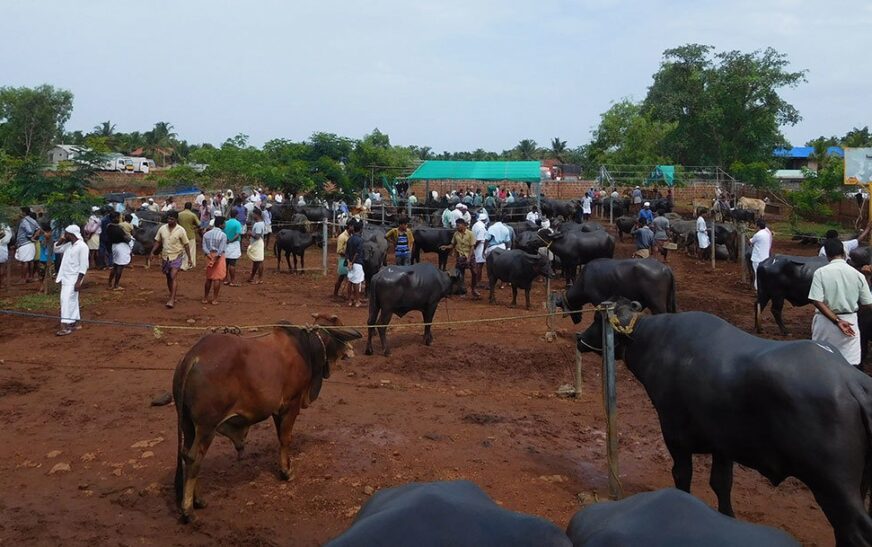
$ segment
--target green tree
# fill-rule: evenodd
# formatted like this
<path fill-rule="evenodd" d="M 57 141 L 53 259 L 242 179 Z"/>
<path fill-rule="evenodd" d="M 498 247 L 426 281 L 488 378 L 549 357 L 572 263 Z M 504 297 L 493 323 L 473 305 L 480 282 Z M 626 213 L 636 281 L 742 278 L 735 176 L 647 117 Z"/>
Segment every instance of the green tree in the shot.
<path fill-rule="evenodd" d="M 643 113 L 642 106 L 628 99 L 624 99 L 612 105 L 609 110 L 602 114 L 600 123 L 593 133 L 592 141 L 584 150 L 585 162 L 591 169 L 603 164 L 640 165 L 649 166 L 672 162 L 670 158 L 664 154 L 664 143 L 677 124 L 652 121 Z"/>
<path fill-rule="evenodd" d="M 785 125 L 795 125 L 801 118 L 797 110 L 779 95 L 780 89 L 793 88 L 805 81 L 805 71 L 789 71 L 787 57 L 771 48 L 750 52 L 730 51 L 714 53 L 711 46 L 691 44 L 664 51 L 664 59 L 643 104 L 643 113 L 653 121 L 677 124 L 664 143 L 666 155 L 685 165 L 731 165 L 735 162 L 769 161 L 772 148 L 785 141 L 779 129 Z"/>
<path fill-rule="evenodd" d="M 552 138 L 550 153 L 552 157 L 562 163 L 566 163 L 565 157 L 567 150 L 567 141 L 563 141 L 558 137 Z"/>
<path fill-rule="evenodd" d="M 786 194 L 794 209 L 793 213 L 802 217 L 827 216 L 832 214 L 831 205 L 841 199 L 844 176 L 844 162 L 839 156 L 824 156 L 818 170 L 814 171 L 806 168 L 802 169 L 804 177 L 799 190 Z"/>
<path fill-rule="evenodd" d="M 513 150 L 514 157 L 521 160 L 533 160 L 538 158 L 539 152 L 536 141 L 531 139 L 522 139 Z"/>
<path fill-rule="evenodd" d="M 872 134 L 870 134 L 869 126 L 864 126 L 862 129 L 854 128 L 850 131 L 840 140 L 839 144 L 845 147 L 857 148 L 868 147 L 872 147 Z"/>
<path fill-rule="evenodd" d="M 152 129 L 143 134 L 144 142 L 144 150 L 147 156 L 155 158 L 156 163 L 160 165 L 166 165 L 168 159 L 175 155 L 175 150 L 178 144 L 177 135 L 173 130 L 172 124 L 162 121 L 156 123 Z"/>
<path fill-rule="evenodd" d="M 19 87 L 0 87 L 0 142 L 9 154 L 22 157 L 37 155 L 42 157 L 63 134 L 64 125 L 70 118 L 73 106 L 73 94 L 69 91 L 55 88 L 49 85 L 43 85 L 35 88 Z"/>

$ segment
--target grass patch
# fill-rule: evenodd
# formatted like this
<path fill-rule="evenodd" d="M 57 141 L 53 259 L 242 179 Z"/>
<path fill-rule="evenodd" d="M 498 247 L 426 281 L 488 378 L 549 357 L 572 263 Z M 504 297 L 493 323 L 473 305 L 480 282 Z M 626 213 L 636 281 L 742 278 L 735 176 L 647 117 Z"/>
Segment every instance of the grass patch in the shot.
<path fill-rule="evenodd" d="M 60 308 L 59 293 L 40 294 L 42 293 L 34 293 L 15 297 L 0 299 L 0 308 L 20 311 L 43 312 L 51 312 L 56 311 Z M 80 297 L 80 306 L 92 303 L 98 300 L 97 296 L 81 294 Z"/>
<path fill-rule="evenodd" d="M 852 230 L 847 230 L 837 222 L 822 223 L 800 220 L 793 225 L 787 221 L 777 221 L 770 223 L 770 229 L 781 237 L 780 239 L 788 239 L 797 233 L 804 234 L 814 234 L 823 237 L 828 230 L 834 229 L 844 234 L 848 234 Z"/>

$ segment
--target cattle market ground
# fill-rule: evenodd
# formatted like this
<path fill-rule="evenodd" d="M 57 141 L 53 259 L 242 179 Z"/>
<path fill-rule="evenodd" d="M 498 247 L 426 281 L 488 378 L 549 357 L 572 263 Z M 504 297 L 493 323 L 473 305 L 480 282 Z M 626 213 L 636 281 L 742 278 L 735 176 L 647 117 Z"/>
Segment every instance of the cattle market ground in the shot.
<path fill-rule="evenodd" d="M 173 406 L 149 407 L 152 397 L 170 389 L 173 367 L 200 335 L 193 331 L 167 331 L 157 340 L 149 330 L 89 325 L 72 336 L 57 339 L 53 322 L 0 316 L 0 492 L 0 544 L 318 545 L 344 530 L 372 491 L 411 481 L 466 479 L 476 482 L 504 507 L 542 516 L 563 527 L 581 506 L 606 498 L 605 430 L 598 358 L 589 354 L 583 359 L 584 390 L 580 400 L 559 398 L 554 390 L 572 381 L 574 326 L 568 318 L 558 318 L 559 338 L 547 343 L 543 318 L 434 328 L 434 346 L 424 347 L 419 329 L 392 329 L 393 355 L 363 356 L 364 341 L 355 343 L 356 358 L 338 363 L 317 401 L 298 418 L 293 444 L 295 479 L 286 483 L 278 479 L 277 442 L 271 421 L 253 427 L 241 462 L 227 438 L 214 441 L 200 477 L 208 507 L 198 512 L 195 524 L 179 525 L 171 486 L 176 454 L 176 414 Z M 104 290 L 105 272 L 88 274 L 84 318 L 187 325 L 254 325 L 278 321 L 307 322 L 312 312 L 337 313 L 346 324 L 364 324 L 367 309 L 351 309 L 331 299 L 332 276 L 275 274 L 270 256 L 264 285 L 223 289 L 221 306 L 201 305 L 202 264 L 195 272 L 182 274 L 181 301 L 173 311 L 165 310 L 165 286 L 157 266 L 145 271 L 140 256 L 123 277 L 124 293 Z M 622 363 L 618 364 L 618 416 L 621 478 L 626 495 L 671 486 L 671 460 L 663 444 L 657 419 L 647 396 Z M 739 519 L 781 527 L 806 544 L 831 545 L 831 529 L 805 486 L 791 479 L 774 489 L 758 473 L 737 466 L 732 500 Z M 753 328 L 753 290 L 741 284 L 738 265 L 720 262 L 717 272 L 687 256 L 672 254 L 680 309 L 710 311 L 749 331 Z M 528 313 L 506 308 L 512 292 L 507 288 L 498 291 L 498 306 L 456 298 L 440 306 L 436 320 L 495 317 Z M 715 499 L 708 485 L 709 457 L 697 457 L 692 492 L 713 506 Z M 786 306 L 785 322 L 798 337 L 808 335 L 812 309 Z M 775 252 L 810 255 L 818 250 L 779 240 Z M 0 294 L 9 303 L 35 289 L 15 287 Z M 541 314 L 545 285 L 537 283 L 533 297 Z M 628 257 L 633 251 L 627 241 L 617 247 L 616 257 Z M 774 321 L 766 315 L 765 335 L 776 338 Z M 395 322 L 419 322 L 421 314 L 413 314 Z"/>

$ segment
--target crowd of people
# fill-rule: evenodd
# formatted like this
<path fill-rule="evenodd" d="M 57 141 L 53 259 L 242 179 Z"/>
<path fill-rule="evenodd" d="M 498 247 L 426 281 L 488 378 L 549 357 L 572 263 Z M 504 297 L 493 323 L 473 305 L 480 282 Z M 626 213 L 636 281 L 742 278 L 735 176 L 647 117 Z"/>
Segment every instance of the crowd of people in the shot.
<path fill-rule="evenodd" d="M 122 276 L 131 262 L 135 228 L 161 214 L 166 220 L 157 230 L 150 255 L 160 257 L 168 293 L 167 308 L 174 308 L 178 297 L 180 272 L 196 267 L 198 253 L 206 260 L 202 303 L 217 305 L 222 286 L 237 287 L 237 266 L 244 250 L 251 263 L 248 283 L 263 283 L 263 263 L 272 230 L 270 208 L 286 199 L 303 206 L 306 198 L 257 191 L 235 197 L 231 191 L 200 195 L 177 210 L 173 196 L 158 205 L 153 198 L 142 199 L 137 208 L 114 202 L 94 209 L 84 226 L 58 226 L 30 208 L 22 208 L 17 231 L 0 224 L 0 266 L 10 259 L 9 245 L 14 246 L 14 259 L 21 264 L 21 284 L 44 279 L 53 264 L 56 282 L 60 284 L 61 326 L 57 335 L 71 335 L 80 325 L 78 294 L 87 271 L 94 269 L 108 270 L 107 289 L 120 291 Z M 870 236 L 871 224 L 856 238 L 840 242 L 838 232 L 830 230 L 818 254 L 829 261 L 815 272 L 809 299 L 817 309 L 812 324 L 812 338 L 838 347 L 852 364 L 859 364 L 858 308 L 872 305 L 872 298 L 864 275 L 846 264 L 847 255 Z M 441 248 L 453 254 L 455 270 L 463 278 L 469 269 L 471 277 L 471 299 L 479 299 L 485 261 L 493 249 L 510 249 L 515 231 L 501 216 L 492 222 L 487 207 L 527 197 L 523 192 L 505 188 L 459 190 L 446 195 L 451 205 L 442 212 L 442 226 L 454 230 L 450 243 Z M 338 260 L 334 297 L 339 297 L 343 283 L 348 282 L 345 299 L 350 307 L 366 303 L 363 291 L 363 222 L 357 214 L 348 221 L 336 240 Z M 628 195 L 637 208 L 636 223 L 632 230 L 635 247 L 634 256 L 642 259 L 658 255 L 666 263 L 670 244 L 670 222 L 663 210 L 652 211 L 650 202 L 642 201 L 637 187 Z M 415 239 L 407 218 L 400 218 L 396 227 L 389 229 L 384 237 L 393 246 L 394 264 L 409 266 Z M 756 219 L 756 231 L 750 239 L 750 262 L 757 290 L 757 269 L 772 253 L 773 235 L 763 218 Z M 696 220 L 696 243 L 701 257 L 709 252 L 715 209 L 700 213 Z M 605 190 L 591 189 L 580 198 L 577 221 L 589 220 L 593 201 L 608 195 Z M 532 204 L 526 214 L 526 221 L 538 229 L 550 229 L 550 221 Z M 0 267 L 0 287 L 10 284 L 5 267 Z M 361 195 L 358 207 L 375 198 L 378 192 Z M 871 266 L 865 266 L 862 273 L 872 273 Z"/>

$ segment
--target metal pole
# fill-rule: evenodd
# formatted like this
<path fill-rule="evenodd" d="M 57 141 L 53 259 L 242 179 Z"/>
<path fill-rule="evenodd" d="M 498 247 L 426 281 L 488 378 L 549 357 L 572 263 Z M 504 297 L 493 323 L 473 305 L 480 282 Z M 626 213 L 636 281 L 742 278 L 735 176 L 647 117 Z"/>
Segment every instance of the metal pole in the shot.
<path fill-rule="evenodd" d="M 322 223 L 322 238 L 323 243 L 322 254 L 322 261 L 323 275 L 326 277 L 328 274 L 328 230 L 326 218 Z"/>
<path fill-rule="evenodd" d="M 603 334 L 602 347 L 603 369 L 602 373 L 603 383 L 603 399 L 606 412 L 607 430 L 607 451 L 609 494 L 612 499 L 619 499 L 623 494 L 619 478 L 618 457 L 618 444 L 616 420 L 616 371 L 614 355 L 614 332 L 608 316 L 614 311 L 614 302 L 602 302 L 603 311 L 601 315 L 603 326 L 602 330 Z"/>
<path fill-rule="evenodd" d="M 610 212 L 609 221 L 610 225 L 614 225 L 613 212 L 614 198 L 610 198 Z"/>
<path fill-rule="evenodd" d="M 715 239 L 715 227 L 716 223 L 714 217 L 712 217 L 711 240 L 711 245 L 710 243 L 711 251 L 711 264 L 712 270 L 716 270 L 716 255 L 715 250 L 716 246 Z"/>

